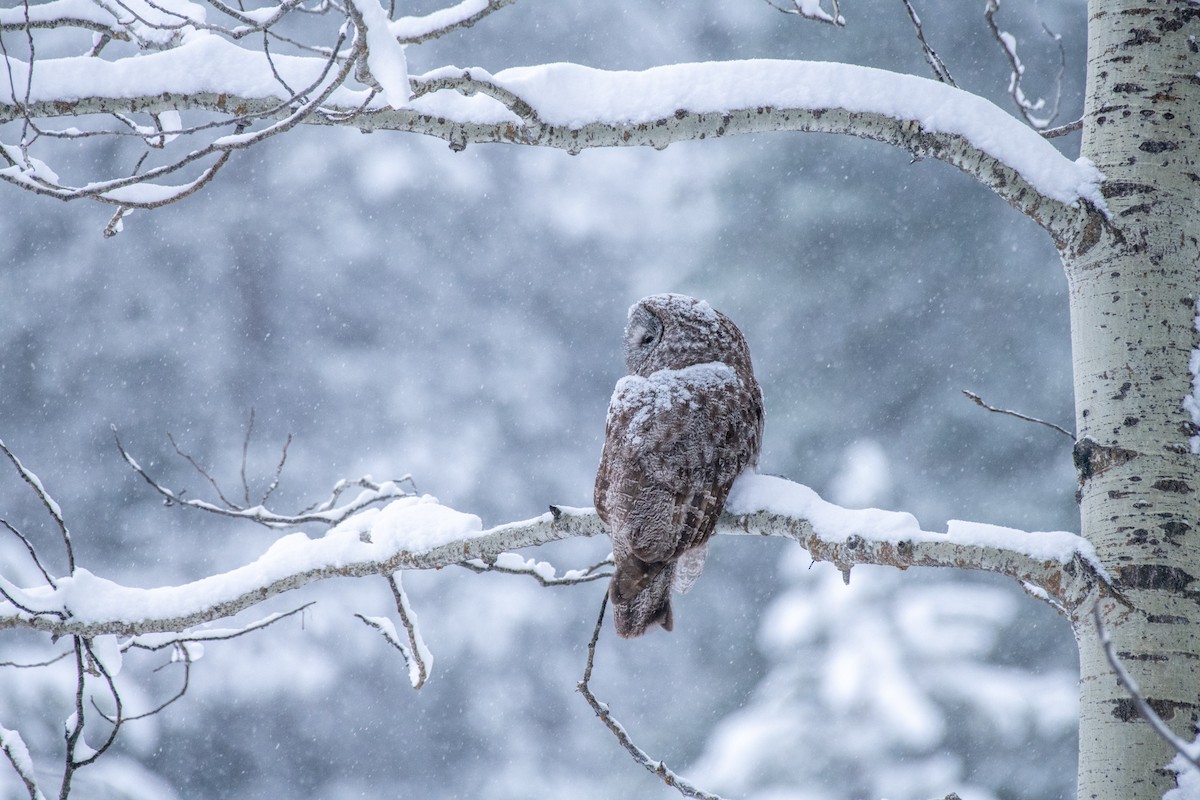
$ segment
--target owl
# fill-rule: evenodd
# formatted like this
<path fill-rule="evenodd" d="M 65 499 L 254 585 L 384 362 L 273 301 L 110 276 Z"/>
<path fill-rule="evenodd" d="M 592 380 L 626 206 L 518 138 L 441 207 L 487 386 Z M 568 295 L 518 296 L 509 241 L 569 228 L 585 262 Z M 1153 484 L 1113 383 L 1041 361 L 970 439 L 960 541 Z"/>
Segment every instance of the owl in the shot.
<path fill-rule="evenodd" d="M 626 638 L 640 636 L 653 624 L 672 631 L 671 590 L 686 591 L 702 571 L 707 546 L 734 480 L 746 469 L 758 466 L 764 421 L 763 403 L 744 336 L 732 321 L 703 301 L 674 293 L 645 297 L 630 309 L 623 340 L 628 375 L 618 380 L 608 410 L 604 446 L 594 488 L 594 506 L 610 532 L 616 566 L 609 589 L 617 634 Z"/>

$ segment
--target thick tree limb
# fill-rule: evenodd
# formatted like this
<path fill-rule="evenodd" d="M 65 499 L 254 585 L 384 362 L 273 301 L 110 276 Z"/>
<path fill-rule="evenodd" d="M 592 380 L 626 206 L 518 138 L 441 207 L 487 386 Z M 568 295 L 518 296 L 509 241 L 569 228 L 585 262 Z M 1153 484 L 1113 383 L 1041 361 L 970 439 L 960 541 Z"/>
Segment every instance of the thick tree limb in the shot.
<path fill-rule="evenodd" d="M 137 635 L 179 631 L 238 613 L 268 598 L 327 578 L 389 575 L 400 570 L 434 569 L 471 562 L 493 563 L 504 552 L 563 539 L 606 532 L 592 509 L 555 508 L 539 517 L 481 531 L 478 518 L 449 509 L 429 497 L 410 497 L 359 513 L 314 540 L 299 532 L 282 537 L 258 559 L 235 570 L 179 586 L 148 589 L 119 586 L 78 568 L 74 576 L 57 579 L 57 586 L 8 587 L 7 594 L 23 607 L 0 601 L 0 628 L 29 628 L 57 635 L 92 637 L 108 634 Z M 1029 586 L 1073 617 L 1090 606 L 1108 584 L 1086 541 L 1066 532 L 1032 533 L 972 523 L 952 523 L 947 533 L 924 532 L 911 515 L 876 510 L 850 511 L 824 502 L 806 487 L 768 476 L 745 476 L 738 483 L 718 532 L 789 537 L 805 547 L 815 560 L 829 561 L 844 572 L 859 564 L 977 569 L 1007 575 Z"/>
<path fill-rule="evenodd" d="M 847 134 L 900 146 L 917 158 L 937 158 L 967 172 L 1046 228 L 1061 245 L 1088 214 L 1080 202 L 1103 208 L 1095 170 L 1067 159 L 1021 122 L 983 98 L 937 81 L 851 65 L 788 61 L 743 61 L 665 66 L 638 72 L 611 72 L 567 64 L 512 69 L 494 74 L 478 69 L 444 68 L 412 79 L 417 97 L 400 109 L 386 105 L 384 99 L 346 85 L 321 92 L 321 103 L 310 101 L 300 114 L 283 104 L 290 97 L 277 80 L 248 83 L 244 76 L 279 74 L 292 86 L 317 84 L 329 58 L 266 55 L 215 36 L 202 36 L 174 49 L 139 57 L 135 73 L 126 59 L 69 58 L 38 62 L 32 74 L 25 63 L 9 57 L 8 66 L 13 86 L 28 86 L 27 98 L 15 99 L 0 85 L 0 122 L 29 118 L 203 110 L 254 118 L 258 115 L 286 117 L 289 125 L 299 122 L 418 133 L 443 139 L 457 150 L 472 143 L 505 142 L 563 149 L 573 153 L 592 147 L 667 145 L 717 136 L 773 131 L 804 131 Z M 79 189 L 49 192 L 65 200 L 83 196 L 112 200 L 111 188 L 127 183 L 125 178 Z M 218 140 L 194 153 L 226 152 L 268 135 L 268 129 Z M 13 162 L 0 176 L 31 190 L 41 189 L 34 170 L 27 175 Z M 188 88 L 165 76 L 181 74 L 200 60 L 207 64 L 205 79 Z M 71 97 L 60 96 L 58 86 L 71 85 Z M 326 88 L 344 79 L 345 65 Z"/>

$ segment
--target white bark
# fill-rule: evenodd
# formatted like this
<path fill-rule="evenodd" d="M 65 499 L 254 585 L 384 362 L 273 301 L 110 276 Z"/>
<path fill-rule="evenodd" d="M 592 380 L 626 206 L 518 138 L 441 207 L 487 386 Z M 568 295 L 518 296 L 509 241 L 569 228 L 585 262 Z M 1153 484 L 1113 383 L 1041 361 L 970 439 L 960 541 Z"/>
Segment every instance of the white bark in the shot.
<path fill-rule="evenodd" d="M 1195 427 L 1182 402 L 1192 391 L 1189 357 L 1197 346 L 1196 301 L 1200 278 L 1200 211 L 1196 203 L 1200 157 L 1200 64 L 1195 43 L 1200 36 L 1200 6 L 1168 0 L 1091 0 L 1083 151 L 1107 176 L 1103 187 L 1112 223 L 1084 227 L 1064 258 L 1070 289 L 1076 397 L 1082 531 L 1133 608 L 1109 607 L 1105 621 L 1119 654 L 1153 708 L 1185 739 L 1193 738 L 1199 710 L 1196 666 L 1200 658 L 1200 612 L 1194 579 L 1200 576 L 1200 473 L 1188 443 Z M 1163 769 L 1174 752 L 1135 712 L 1130 698 L 1113 677 L 1093 627 L 1077 624 L 1081 672 L 1079 799 L 1150 800 L 1175 785 L 1174 776 Z"/>

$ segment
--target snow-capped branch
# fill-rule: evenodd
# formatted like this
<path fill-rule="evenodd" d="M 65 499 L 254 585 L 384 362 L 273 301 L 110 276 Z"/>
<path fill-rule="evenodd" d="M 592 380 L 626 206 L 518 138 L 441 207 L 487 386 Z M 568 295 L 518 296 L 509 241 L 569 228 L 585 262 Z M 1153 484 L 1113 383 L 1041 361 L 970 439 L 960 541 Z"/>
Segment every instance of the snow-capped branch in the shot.
<path fill-rule="evenodd" d="M 1016 37 L 1006 31 L 1002 31 L 994 19 L 999 10 L 999 0 L 987 0 L 985 8 L 985 20 L 992 35 L 1003 51 L 1011 69 L 1008 91 L 1022 118 L 1033 128 L 1049 138 L 1063 134 L 1051 128 L 1059 113 L 1062 93 L 1062 80 L 1066 69 L 1065 50 L 1062 43 L 1062 37 L 1043 25 L 1045 31 L 1057 45 L 1059 50 L 1059 67 L 1055 79 L 1055 93 L 1051 107 L 1047 110 L 1044 98 L 1033 101 L 1026 96 L 1021 85 L 1026 69 L 1018 54 Z"/>
<path fill-rule="evenodd" d="M 6 600 L 0 603 L 0 628 L 30 628 L 54 634 L 93 637 L 108 634 L 139 635 L 156 632 L 175 632 L 230 616 L 279 594 L 328 578 L 391 575 L 401 570 L 434 569 L 473 562 L 494 563 L 503 553 L 567 538 L 602 534 L 605 529 L 593 510 L 556 507 L 539 517 L 484 530 L 478 517 L 450 509 L 428 496 L 408 496 L 358 512 L 316 539 L 299 532 L 281 537 L 259 558 L 234 570 L 175 587 L 137 588 L 117 585 L 78 567 L 74 575 L 58 579 L 55 586 L 20 588 L 5 580 Z M 1018 580 L 1072 616 L 1089 605 L 1108 583 L 1087 542 L 1069 532 L 1031 533 L 976 523 L 952 522 L 947 533 L 925 532 L 910 514 L 873 510 L 846 510 L 822 500 L 810 489 L 782 479 L 765 476 L 745 476 L 736 484 L 717 532 L 782 536 L 797 540 L 816 560 L 829 561 L 844 572 L 859 564 L 949 567 L 997 572 Z"/>
<path fill-rule="evenodd" d="M 391 620 L 385 617 L 369 617 L 362 614 L 354 615 L 361 621 L 381 634 L 392 647 L 400 652 L 408 667 L 410 683 L 414 689 L 420 689 L 428 679 L 433 660 L 432 654 L 425 644 L 420 632 L 415 612 L 402 585 L 400 574 L 387 575 L 387 580 L 395 601 L 398 615 L 406 631 L 407 641 L 400 638 Z"/>
<path fill-rule="evenodd" d="M 774 476 L 744 475 L 735 483 L 717 532 L 785 536 L 796 541 L 809 552 L 814 561 L 827 561 L 842 571 L 847 581 L 853 566 L 866 564 L 892 566 L 903 569 L 915 566 L 980 570 L 1005 575 L 1019 581 L 1032 594 L 1051 603 L 1073 619 L 1091 607 L 1102 593 L 1116 594 L 1090 543 L 1072 532 L 1028 532 L 988 524 L 951 520 L 945 533 L 924 531 L 911 514 L 876 509 L 848 510 L 825 501 L 809 488 Z"/>
<path fill-rule="evenodd" d="M 24 785 L 30 800 L 44 800 L 44 795 L 39 787 L 34 770 L 33 762 L 25 742 L 17 731 L 6 729 L 0 725 L 0 749 Z"/>
<path fill-rule="evenodd" d="M 916 159 L 938 158 L 968 173 L 1040 223 L 1064 246 L 1093 209 L 1105 209 L 1097 171 L 1088 163 L 1067 159 L 1016 118 L 986 100 L 947 83 L 948 73 L 925 44 L 940 81 L 853 65 L 795 61 L 759 60 L 668 65 L 641 71 L 603 71 L 572 64 L 550 64 L 490 72 L 449 66 L 410 77 L 404 47 L 474 23 L 513 0 L 465 0 L 424 17 L 390 20 L 378 0 L 353 0 L 333 47 L 307 45 L 281 32 L 294 2 L 241 12 L 215 0 L 208 4 L 232 20 L 224 27 L 209 21 L 196 2 L 174 15 L 151 14 L 120 32 L 105 6 L 87 11 L 82 23 L 110 26 L 108 35 L 154 41 L 135 55 L 35 58 L 32 26 L 65 22 L 81 5 L 51 2 L 29 6 L 29 52 L 6 46 L 0 85 L 0 123 L 18 123 L 21 141 L 0 144 L 0 177 L 25 189 L 63 199 L 89 198 L 127 208 L 152 208 L 185 196 L 206 183 L 230 154 L 301 123 L 417 133 L 444 139 L 456 150 L 474 143 L 515 143 L 577 152 L 594 147 L 653 146 L 754 132 L 807 131 L 853 135 L 901 147 Z M 41 138 L 72 138 L 97 135 L 134 137 L 151 150 L 178 148 L 174 160 L 136 173 L 71 185 L 35 155 Z M 215 160 L 191 182 L 160 186 L 162 178 L 208 157 Z M 201 123 L 164 130 L 153 119 L 165 113 L 205 112 Z M 101 123 L 101 130 L 48 130 L 44 121 L 66 117 Z M 814 0 L 790 3 L 788 13 L 841 18 L 836 5 L 828 13 Z M 0 23 L 18 31 L 26 17 L 17 10 L 0 13 Z M 354 30 L 353 47 L 341 49 L 347 28 Z M 231 128 L 234 135 L 221 135 L 216 126 Z M 263 36 L 242 38 L 252 28 Z M 114 114 L 121 124 L 109 130 Z"/>

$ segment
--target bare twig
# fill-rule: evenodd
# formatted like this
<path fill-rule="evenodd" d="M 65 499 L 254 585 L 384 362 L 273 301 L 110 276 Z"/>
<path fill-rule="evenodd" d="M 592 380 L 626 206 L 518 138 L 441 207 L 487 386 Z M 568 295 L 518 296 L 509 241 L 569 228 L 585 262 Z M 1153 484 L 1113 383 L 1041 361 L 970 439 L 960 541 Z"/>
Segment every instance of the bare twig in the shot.
<path fill-rule="evenodd" d="M 963 394 L 974 402 L 979 406 L 991 412 L 1012 416 L 1016 418 L 1046 426 L 1055 430 L 1075 441 L 1075 435 L 1066 429 L 1054 423 L 1050 422 L 1007 409 L 1002 409 L 994 407 L 988 404 L 978 395 L 967 390 L 962 390 Z"/>
<path fill-rule="evenodd" d="M 56 583 L 42 564 L 33 545 L 28 538 L 6 520 L 0 518 L 0 525 L 2 525 L 19 538 L 26 548 L 31 558 L 43 577 L 50 586 L 56 587 Z"/>
<path fill-rule="evenodd" d="M 939 81 L 953 86 L 957 86 L 944 62 L 927 42 L 924 34 L 922 22 L 910 0 L 902 0 L 915 30 L 916 35 L 921 46 L 923 55 L 933 72 L 935 78 Z"/>
<path fill-rule="evenodd" d="M 246 466 L 249 446 L 253 432 L 255 419 L 255 408 L 251 406 L 248 423 L 243 441 L 242 450 L 240 474 L 243 491 L 244 503 L 243 507 L 249 507 L 251 503 L 249 486 L 246 475 Z"/>
<path fill-rule="evenodd" d="M 75 561 L 70 534 L 63 517 L 60 507 L 47 491 L 36 474 L 24 466 L 14 453 L 0 439 L 0 450 L 7 456 L 23 479 L 29 484 L 55 522 L 60 532 L 67 555 L 69 572 L 74 573 L 75 567 Z"/>
<path fill-rule="evenodd" d="M 479 574 L 487 572 L 495 572 L 514 575 L 527 575 L 544 587 L 561 586 L 570 586 L 610 578 L 613 573 L 603 568 L 613 566 L 614 562 L 611 557 L 580 570 L 570 570 L 561 575 L 557 575 L 553 567 L 547 563 L 527 560 L 514 553 L 501 553 L 493 561 L 489 562 L 477 559 L 461 562 L 460 566 Z"/>
<path fill-rule="evenodd" d="M 1083 125 L 1083 119 L 1079 118 L 1073 122 L 1056 127 L 1044 129 L 1038 132 L 1044 137 L 1048 139 L 1063 136 L 1082 129 Z"/>
<path fill-rule="evenodd" d="M 229 502 L 211 480 L 225 506 L 218 505 L 201 500 L 188 498 L 155 481 L 124 448 L 113 425 L 114 438 L 119 451 L 129 466 L 165 499 L 168 505 L 177 505 L 235 518 L 248 520 L 273 529 L 287 528 L 310 523 L 321 523 L 335 525 L 352 515 L 374 504 L 405 497 L 411 497 L 413 493 L 400 487 L 406 479 L 376 483 L 364 477 L 356 481 L 341 481 L 335 489 L 334 496 L 331 500 L 296 514 L 279 514 L 260 506 L 241 508 Z M 340 507 L 335 506 L 336 500 L 345 489 L 354 486 L 364 489 L 354 500 Z M 197 466 L 205 477 L 209 477 L 207 473 Z"/>
<path fill-rule="evenodd" d="M 265 505 L 268 500 L 279 484 L 282 472 L 285 466 L 290 445 L 293 439 L 293 433 L 288 433 L 281 452 L 281 456 L 277 466 L 272 480 L 259 501 L 259 505 Z"/>
<path fill-rule="evenodd" d="M 1062 93 L 1062 80 L 1065 70 L 1065 50 L 1060 37 L 1043 24 L 1043 29 L 1059 46 L 1060 64 L 1055 81 L 1055 94 L 1052 107 L 1045 117 L 1035 116 L 1035 112 L 1041 111 L 1045 105 L 1045 100 L 1030 101 L 1025 95 L 1020 83 L 1024 76 L 1025 68 L 1018 55 L 1016 39 L 1010 33 L 1000 30 L 994 18 L 999 9 L 999 0 L 987 0 L 984 15 L 990 32 L 1003 51 L 1011 69 L 1008 91 L 1020 114 L 1029 125 L 1039 131 L 1050 127 L 1058 116 Z"/>
<path fill-rule="evenodd" d="M 151 710 L 123 718 L 125 722 L 140 720 L 157 714 L 185 696 L 190 684 L 190 673 L 193 662 L 191 652 L 187 645 L 213 641 L 227 641 L 260 630 L 277 622 L 301 612 L 311 606 L 314 602 L 308 602 L 288 612 L 272 614 L 258 621 L 237 629 L 212 630 L 199 631 L 191 634 L 168 637 L 147 636 L 133 638 L 123 646 L 123 650 L 136 649 L 155 651 L 170 648 L 175 652 L 170 663 L 182 663 L 184 668 L 183 682 L 179 690 L 172 696 Z M 97 708 L 98 712 L 110 722 L 114 721 Z M 158 670 L 170 665 L 165 663 Z"/>
<path fill-rule="evenodd" d="M 67 651 L 53 658 L 40 662 L 25 663 L 6 661 L 0 661 L 0 667 L 9 667 L 19 669 L 29 669 L 40 668 L 52 665 L 71 655 L 72 651 Z"/>
<path fill-rule="evenodd" d="M 124 649 L 139 649 L 149 651 L 156 651 L 168 648 L 176 648 L 191 643 L 201 643 L 215 641 L 227 641 L 260 630 L 308 609 L 316 601 L 310 601 L 286 612 L 277 612 L 239 628 L 199 630 L 184 634 L 158 635 L 153 634 L 135 637 L 125 644 Z"/>
<path fill-rule="evenodd" d="M 606 610 L 608 597 L 606 591 L 601 604 L 599 615 L 588 646 L 588 655 L 583 677 L 577 687 L 596 715 L 608 728 L 637 763 L 660 778 L 667 785 L 675 789 L 683 796 L 705 800 L 721 800 L 720 796 L 705 792 L 688 783 L 671 770 L 661 761 L 655 761 L 644 751 L 634 743 L 622 725 L 612 714 L 607 704 L 601 703 L 590 690 L 589 683 L 593 672 L 595 652 Z"/>
<path fill-rule="evenodd" d="M 125 717 L 126 722 L 144 719 L 158 714 L 177 701 L 185 696 L 190 684 L 190 674 L 192 662 L 191 655 L 186 646 L 176 644 L 176 650 L 179 654 L 178 662 L 183 664 L 184 670 L 182 685 L 176 694 L 164 701 L 156 707 L 148 711 L 139 714 Z"/>
<path fill-rule="evenodd" d="M 171 443 L 177 455 L 178 455 L 192 465 L 197 472 L 210 483 L 219 498 L 230 510 L 239 511 L 245 510 L 226 498 L 221 490 L 220 486 L 210 473 L 203 467 L 189 454 L 183 451 L 175 440 L 172 434 L 168 432 L 167 437 Z M 120 447 L 120 443 L 118 439 L 118 447 Z"/>
<path fill-rule="evenodd" d="M 772 0 L 764 0 L 770 6 L 783 13 L 801 17 L 809 20 L 832 24 L 838 27 L 845 27 L 845 19 L 840 13 L 840 0 L 831 0 L 832 13 L 826 12 L 818 5 L 814 8 L 806 5 L 798 0 L 792 0 L 791 7 L 779 6 Z"/>
<path fill-rule="evenodd" d="M 89 673 L 103 678 L 115 705 L 115 715 L 111 717 L 101 714 L 103 718 L 110 722 L 111 727 L 105 741 L 96 749 L 85 758 L 76 762 L 74 767 L 78 768 L 95 763 L 114 743 L 125 720 L 123 712 L 123 702 L 120 694 L 116 687 L 114 679 L 107 666 L 93 651 L 91 641 L 83 640 L 87 666 L 86 669 Z M 82 729 L 82 713 L 80 717 Z"/>
<path fill-rule="evenodd" d="M 1101 614 L 1101 604 L 1097 603 L 1093 610 L 1093 616 L 1097 632 L 1106 657 L 1118 680 L 1129 694 L 1138 712 L 1151 726 L 1158 736 L 1174 748 L 1179 755 L 1195 768 L 1200 769 L 1200 761 L 1195 752 L 1195 746 L 1177 736 L 1169 727 L 1141 694 L 1139 686 L 1118 658 Z"/>

